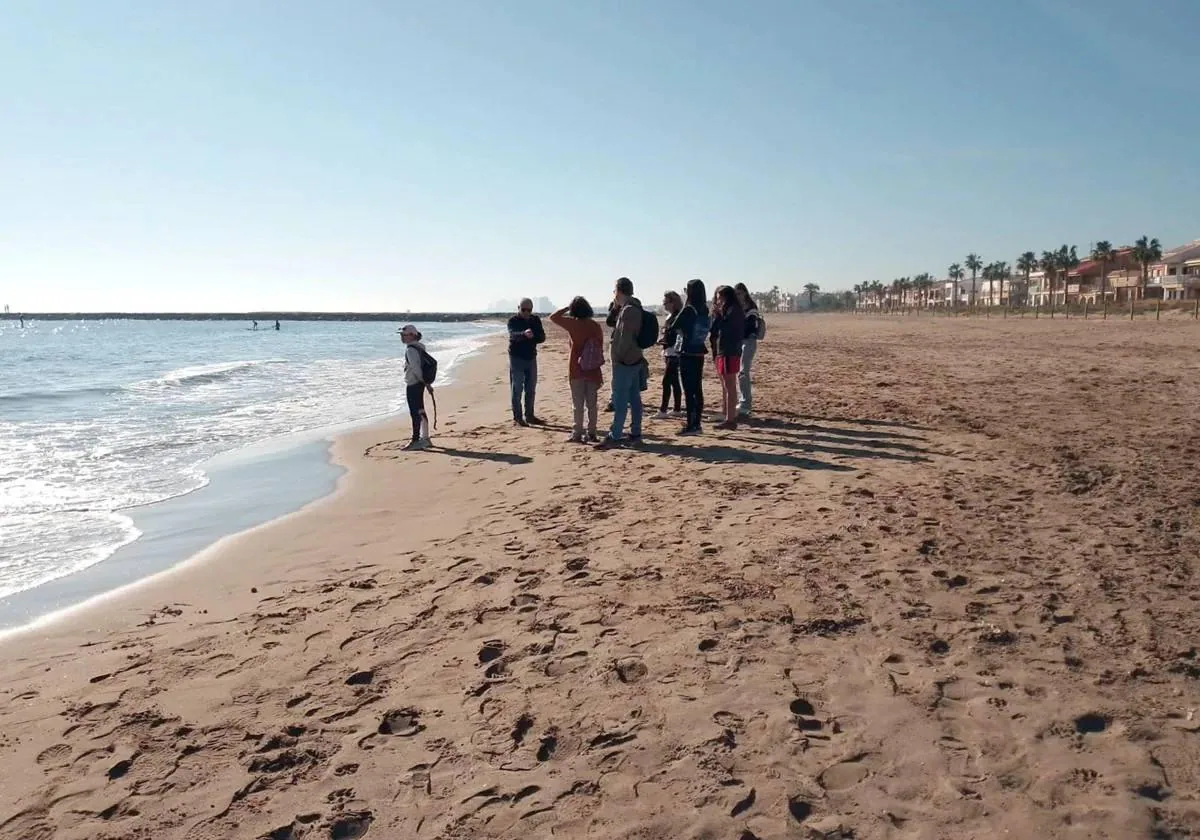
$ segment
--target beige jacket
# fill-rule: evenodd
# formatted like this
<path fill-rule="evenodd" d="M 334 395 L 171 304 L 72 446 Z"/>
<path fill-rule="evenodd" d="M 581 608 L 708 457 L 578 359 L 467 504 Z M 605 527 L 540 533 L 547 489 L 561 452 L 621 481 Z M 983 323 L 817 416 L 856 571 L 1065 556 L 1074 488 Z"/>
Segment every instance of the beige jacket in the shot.
<path fill-rule="evenodd" d="M 640 301 L 636 298 L 630 298 L 619 313 L 610 344 L 611 360 L 614 365 L 634 366 L 643 363 L 644 355 L 637 342 L 638 335 L 641 329 L 643 309 Z"/>

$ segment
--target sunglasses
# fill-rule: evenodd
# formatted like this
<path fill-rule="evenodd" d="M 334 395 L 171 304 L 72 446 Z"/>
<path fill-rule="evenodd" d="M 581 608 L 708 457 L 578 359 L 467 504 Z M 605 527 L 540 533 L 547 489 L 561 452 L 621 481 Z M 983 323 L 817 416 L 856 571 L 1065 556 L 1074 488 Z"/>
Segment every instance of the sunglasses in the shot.
<path fill-rule="evenodd" d="M 521 313 L 528 314 L 532 313 L 532 308 L 521 308 L 520 311 Z"/>

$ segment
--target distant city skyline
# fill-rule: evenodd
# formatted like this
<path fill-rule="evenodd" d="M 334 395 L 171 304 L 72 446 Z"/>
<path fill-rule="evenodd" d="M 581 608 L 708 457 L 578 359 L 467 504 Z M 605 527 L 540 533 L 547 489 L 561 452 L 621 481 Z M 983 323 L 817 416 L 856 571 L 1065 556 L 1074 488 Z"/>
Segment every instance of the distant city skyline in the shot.
<path fill-rule="evenodd" d="M 1194 160 L 1200 117 L 1192 102 L 1200 5 L 1192 0 L 1113 0 L 1012 0 L 1001 5 L 934 0 L 755 0 L 654 0 L 622 5 L 541 0 L 360 3 L 338 8 L 311 0 L 137 4 L 108 0 L 1 2 L 6 37 L 0 59 L 0 297 L 13 311 L 471 311 L 499 298 L 584 296 L 603 305 L 618 276 L 629 276 L 647 301 L 691 279 L 799 291 L 810 281 L 829 291 L 926 272 L 939 276 L 969 253 L 1012 263 L 1020 253 L 1107 240 L 1121 246 L 1147 234 L 1170 248 L 1200 237 L 1200 168 Z"/>

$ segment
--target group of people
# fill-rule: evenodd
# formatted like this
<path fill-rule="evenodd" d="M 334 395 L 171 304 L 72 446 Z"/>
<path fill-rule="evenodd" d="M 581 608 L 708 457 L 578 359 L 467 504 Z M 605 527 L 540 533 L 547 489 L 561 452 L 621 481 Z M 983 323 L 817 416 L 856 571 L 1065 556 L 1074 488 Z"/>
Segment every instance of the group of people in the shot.
<path fill-rule="evenodd" d="M 683 294 L 668 290 L 661 302 L 667 317 L 660 329 L 656 315 L 635 296 L 633 282 L 624 276 L 616 282 L 606 321 L 609 330 L 608 355 L 604 353 L 605 334 L 590 303 L 581 296 L 549 316 L 552 323 L 566 331 L 569 337 L 568 376 L 573 406 L 573 428 L 569 441 L 605 448 L 641 442 L 644 413 L 642 394 L 649 388 L 650 370 L 645 354 L 656 347 L 664 359 L 659 419 L 683 415 L 686 421 L 679 435 L 701 435 L 704 406 L 703 380 L 706 357 L 711 354 L 722 389 L 722 419 L 714 428 L 737 430 L 739 418 L 749 416 L 753 409 L 752 368 L 759 341 L 765 337 L 766 325 L 745 285 L 718 286 L 710 303 L 702 280 L 688 281 Z M 538 376 L 538 347 L 546 341 L 545 329 L 530 300 L 525 298 L 507 324 L 512 421 L 519 427 L 546 425 L 535 411 Z M 426 352 L 419 329 L 407 324 L 399 330 L 405 346 L 406 397 L 412 421 L 412 439 L 405 449 L 426 449 L 431 445 L 424 398 L 436 374 L 436 362 Z M 611 365 L 611 423 L 606 435 L 599 434 L 598 406 L 606 362 Z"/>
<path fill-rule="evenodd" d="M 656 347 L 664 361 L 659 419 L 669 418 L 668 408 L 686 418 L 680 435 L 701 435 L 704 406 L 703 377 L 706 357 L 711 354 L 722 389 L 722 419 L 714 428 L 733 430 L 753 410 L 752 367 L 759 340 L 765 337 L 766 325 L 744 284 L 717 287 L 710 305 L 704 283 L 698 279 L 688 282 L 683 294 L 667 291 L 662 304 L 667 317 L 660 331 L 655 315 L 635 296 L 632 280 L 619 278 L 605 323 L 610 330 L 608 360 L 611 365 L 611 423 L 606 435 L 599 435 L 598 396 L 604 381 L 604 332 L 590 303 L 581 296 L 549 316 L 552 323 L 566 331 L 570 339 L 568 369 L 574 416 L 570 441 L 606 448 L 641 441 L 644 412 L 642 393 L 649 388 L 650 373 L 646 353 Z M 534 410 L 537 381 L 537 347 L 545 341 L 545 331 L 529 300 L 522 300 L 518 313 L 508 321 L 512 418 L 517 426 L 542 425 Z"/>

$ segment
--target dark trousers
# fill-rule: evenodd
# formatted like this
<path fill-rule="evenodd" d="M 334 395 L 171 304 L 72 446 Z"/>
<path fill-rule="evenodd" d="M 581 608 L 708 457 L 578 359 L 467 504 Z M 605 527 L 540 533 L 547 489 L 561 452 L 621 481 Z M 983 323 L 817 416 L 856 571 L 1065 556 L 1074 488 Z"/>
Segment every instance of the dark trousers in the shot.
<path fill-rule="evenodd" d="M 523 420 L 527 421 L 535 417 L 534 408 L 538 371 L 537 358 L 525 359 L 510 355 L 510 377 L 512 412 L 514 420 L 519 421 Z"/>
<path fill-rule="evenodd" d="M 679 371 L 686 410 L 688 428 L 699 428 L 704 407 L 704 401 L 702 387 L 704 356 L 680 356 L 679 361 Z"/>
<path fill-rule="evenodd" d="M 412 438 L 414 442 L 419 440 L 422 434 L 423 426 L 426 422 L 424 402 L 425 385 L 421 383 L 413 385 L 408 385 L 406 389 L 406 396 L 412 422 Z"/>
<path fill-rule="evenodd" d="M 666 413 L 672 396 L 673 396 L 674 411 L 678 412 L 681 408 L 681 386 L 679 356 L 667 356 L 665 360 L 665 369 L 663 377 L 662 388 L 661 412 Z"/>

